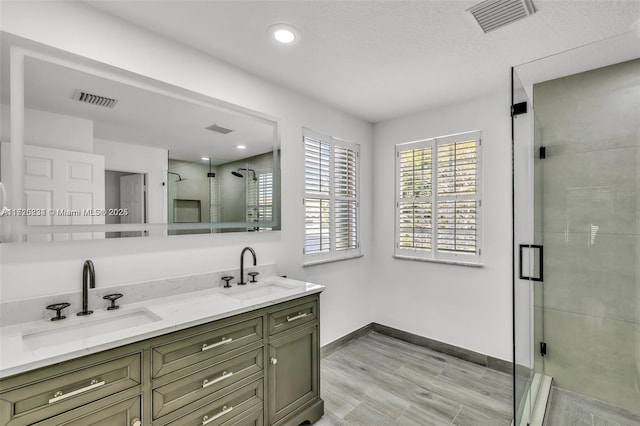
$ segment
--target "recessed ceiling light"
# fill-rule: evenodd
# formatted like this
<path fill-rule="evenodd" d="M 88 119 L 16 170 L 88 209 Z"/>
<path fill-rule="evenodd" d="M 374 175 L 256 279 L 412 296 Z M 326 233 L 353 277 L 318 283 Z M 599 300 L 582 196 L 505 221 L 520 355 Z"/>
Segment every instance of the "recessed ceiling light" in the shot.
<path fill-rule="evenodd" d="M 246 146 L 244 145 L 236 145 L 236 148 L 239 149 L 246 149 Z"/>
<path fill-rule="evenodd" d="M 209 161 L 209 158 L 207 157 L 202 157 L 201 159 L 204 161 Z"/>
<path fill-rule="evenodd" d="M 279 29 L 274 32 L 274 38 L 278 41 L 282 43 L 290 43 L 295 40 L 295 35 L 294 33 L 287 29 Z"/>
<path fill-rule="evenodd" d="M 268 31 L 273 38 L 280 43 L 285 44 L 290 44 L 300 39 L 300 34 L 298 30 L 292 26 L 287 24 L 276 24 L 269 27 Z"/>

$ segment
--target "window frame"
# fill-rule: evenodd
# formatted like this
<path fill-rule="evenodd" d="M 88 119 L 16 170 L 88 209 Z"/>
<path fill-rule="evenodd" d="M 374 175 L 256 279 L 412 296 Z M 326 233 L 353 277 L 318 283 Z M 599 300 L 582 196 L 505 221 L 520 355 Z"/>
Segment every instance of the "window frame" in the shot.
<path fill-rule="evenodd" d="M 361 223 L 360 200 L 360 144 L 349 142 L 343 139 L 323 134 L 303 127 L 302 139 L 303 151 L 302 171 L 303 181 L 303 215 L 302 238 L 303 266 L 307 266 L 361 257 Z M 320 141 L 329 144 L 329 196 L 322 196 L 316 193 L 306 191 L 306 138 Z M 330 210 L 329 219 L 329 230 L 330 249 L 325 252 L 306 253 L 307 241 L 306 214 L 306 199 L 319 199 L 328 201 Z M 336 250 L 336 201 L 355 201 L 356 205 L 356 248 Z M 345 148 L 356 152 L 355 177 L 355 197 L 341 197 L 336 195 L 335 160 L 335 147 Z"/>
<path fill-rule="evenodd" d="M 425 261 L 441 263 L 449 263 L 472 266 L 483 266 L 482 247 L 483 239 L 482 202 L 483 194 L 482 177 L 483 173 L 482 160 L 482 131 L 477 130 L 398 144 L 395 145 L 395 166 L 394 183 L 395 187 L 394 228 L 394 257 L 404 259 Z M 429 147 L 431 149 L 432 160 L 431 181 L 431 197 L 420 197 L 417 202 L 431 202 L 431 250 L 426 250 L 400 247 L 400 209 L 401 203 L 407 203 L 408 198 L 401 198 L 400 152 Z M 476 140 L 476 190 L 474 195 L 438 195 L 438 146 L 446 144 L 468 141 L 469 140 Z M 438 250 L 438 204 L 443 201 L 455 201 L 476 200 L 476 253 L 450 252 Z"/>

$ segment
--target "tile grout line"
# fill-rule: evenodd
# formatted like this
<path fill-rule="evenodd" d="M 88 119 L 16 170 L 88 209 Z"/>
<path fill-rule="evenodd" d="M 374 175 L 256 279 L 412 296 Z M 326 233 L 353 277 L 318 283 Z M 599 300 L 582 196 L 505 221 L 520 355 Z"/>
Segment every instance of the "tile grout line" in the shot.
<path fill-rule="evenodd" d="M 400 419 L 408 410 L 412 405 L 413 404 L 408 404 L 410 405 L 406 408 L 404 410 L 399 416 L 394 419 L 396 421 Z"/>
<path fill-rule="evenodd" d="M 458 416 L 461 412 L 464 407 L 464 405 L 461 405 L 458 411 L 454 417 L 451 421 L 451 424 L 455 424 L 455 421 Z"/>
<path fill-rule="evenodd" d="M 587 313 L 577 312 L 569 310 L 556 308 L 557 307 L 550 307 L 538 305 L 536 306 L 542 307 L 549 310 L 561 313 L 565 313 L 585 317 L 591 317 L 610 321 L 629 324 L 638 326 L 640 323 L 633 321 L 611 317 L 599 315 L 595 315 Z"/>

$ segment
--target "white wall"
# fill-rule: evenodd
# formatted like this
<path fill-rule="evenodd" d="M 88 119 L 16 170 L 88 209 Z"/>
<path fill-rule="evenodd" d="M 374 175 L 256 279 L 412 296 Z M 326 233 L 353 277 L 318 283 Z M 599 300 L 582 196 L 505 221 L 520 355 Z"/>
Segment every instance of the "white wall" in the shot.
<path fill-rule="evenodd" d="M 5 31 L 99 61 L 280 118 L 282 157 L 282 232 L 199 235 L 168 238 L 134 238 L 115 240 L 36 244 L 0 244 L 0 300 L 10 300 L 43 294 L 79 290 L 82 261 L 91 257 L 96 265 L 97 285 L 101 287 L 122 283 L 237 267 L 242 246 L 250 245 L 256 249 L 260 263 L 277 262 L 281 272 L 291 277 L 320 283 L 328 286 L 322 297 L 322 345 L 373 321 L 370 299 L 371 291 L 372 179 L 372 125 L 274 85 L 187 47 L 131 26 L 123 21 L 100 13 L 83 4 L 44 2 L 3 2 L 0 26 Z M 303 219 L 302 200 L 303 182 L 303 165 L 302 127 L 307 127 L 361 144 L 362 184 L 362 244 L 363 258 L 306 268 L 302 268 Z"/>
<path fill-rule="evenodd" d="M 91 153 L 93 148 L 93 121 L 77 117 L 38 110 L 25 108 L 25 125 L 24 144 Z M 10 142 L 10 114 L 8 105 L 4 105 L 0 110 L 1 121 L 0 126 L 0 137 L 3 142 Z"/>
<path fill-rule="evenodd" d="M 377 271 L 372 275 L 374 287 L 374 319 L 379 323 L 506 360 L 511 360 L 511 182 L 509 92 L 488 98 L 477 99 L 424 112 L 378 124 L 374 128 L 374 166 L 373 181 L 375 189 L 374 210 L 374 264 Z M 472 130 L 483 130 L 483 216 L 484 236 L 482 248 L 483 268 L 394 259 L 394 195 L 395 144 Z"/>

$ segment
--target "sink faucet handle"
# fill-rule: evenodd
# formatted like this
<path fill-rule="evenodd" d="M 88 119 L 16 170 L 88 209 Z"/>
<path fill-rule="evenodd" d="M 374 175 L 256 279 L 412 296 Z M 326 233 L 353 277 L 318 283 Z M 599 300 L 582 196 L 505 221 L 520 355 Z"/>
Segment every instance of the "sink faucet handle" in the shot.
<path fill-rule="evenodd" d="M 70 306 L 70 303 L 61 303 L 53 304 L 46 306 L 46 309 L 51 310 L 55 310 L 56 312 L 56 317 L 51 318 L 51 321 L 56 321 L 61 320 L 66 318 L 66 316 L 61 315 L 61 310 L 66 308 Z"/>
<path fill-rule="evenodd" d="M 253 283 L 257 282 L 256 280 L 256 276 L 259 275 L 259 272 L 248 272 L 248 275 L 251 276 L 251 281 L 249 282 Z"/>
<path fill-rule="evenodd" d="M 122 297 L 123 297 L 123 294 L 117 293 L 113 294 L 110 294 L 103 296 L 103 299 L 108 300 L 112 303 L 111 304 L 107 309 L 108 310 L 112 310 L 119 309 L 120 306 L 116 305 L 116 300 L 117 300 Z"/>
<path fill-rule="evenodd" d="M 229 282 L 230 280 L 234 278 L 233 276 L 224 276 L 220 278 L 227 283 L 222 287 L 227 288 L 233 287 L 229 284 Z"/>

